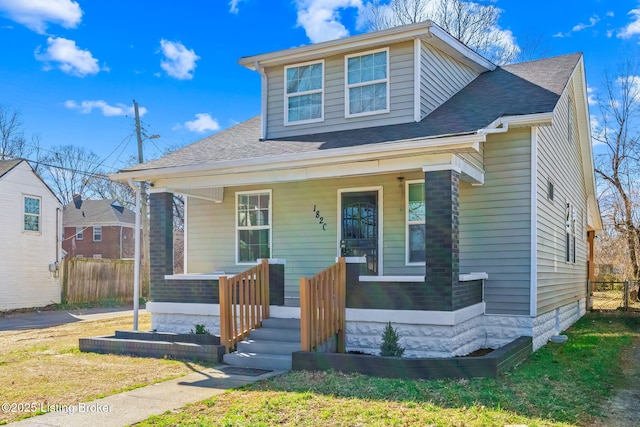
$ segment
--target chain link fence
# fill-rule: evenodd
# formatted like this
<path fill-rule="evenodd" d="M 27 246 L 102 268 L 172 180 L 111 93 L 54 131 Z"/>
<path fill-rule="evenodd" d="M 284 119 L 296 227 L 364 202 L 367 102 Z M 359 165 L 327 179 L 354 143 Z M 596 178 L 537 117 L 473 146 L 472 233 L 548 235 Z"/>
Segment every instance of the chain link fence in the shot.
<path fill-rule="evenodd" d="M 591 310 L 608 311 L 616 310 L 629 311 L 640 311 L 640 302 L 638 299 L 640 281 L 627 281 L 623 282 L 591 282 Z"/>

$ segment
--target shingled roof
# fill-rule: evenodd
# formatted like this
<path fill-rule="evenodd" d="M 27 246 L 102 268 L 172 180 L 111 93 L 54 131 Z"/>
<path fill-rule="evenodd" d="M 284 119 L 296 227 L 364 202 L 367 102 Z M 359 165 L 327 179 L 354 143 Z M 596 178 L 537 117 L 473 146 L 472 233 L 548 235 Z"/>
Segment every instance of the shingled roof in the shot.
<path fill-rule="evenodd" d="M 0 160 L 0 178 L 4 176 L 5 174 L 11 170 L 21 162 L 24 160 L 20 159 L 12 159 L 10 160 Z"/>
<path fill-rule="evenodd" d="M 260 117 L 255 117 L 169 154 L 159 159 L 123 170 L 125 172 L 197 165 L 212 162 L 220 162 L 348 147 L 399 142 L 421 138 L 431 138 L 441 136 L 472 134 L 486 127 L 501 117 L 552 112 L 583 54 L 575 53 L 500 67 L 482 74 L 425 118 L 418 122 L 298 136 L 260 141 Z"/>
<path fill-rule="evenodd" d="M 110 200 L 105 199 L 101 200 L 80 200 L 78 203 L 72 202 L 64 206 L 63 211 L 63 227 L 76 226 L 81 226 L 131 224 L 135 224 L 135 213 L 132 211 L 123 207 L 117 200 Z"/>

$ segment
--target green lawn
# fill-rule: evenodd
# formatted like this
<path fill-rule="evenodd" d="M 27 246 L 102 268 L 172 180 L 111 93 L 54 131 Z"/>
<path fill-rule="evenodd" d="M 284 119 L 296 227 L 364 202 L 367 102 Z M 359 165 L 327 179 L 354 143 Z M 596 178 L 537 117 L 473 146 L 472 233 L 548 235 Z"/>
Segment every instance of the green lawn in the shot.
<path fill-rule="evenodd" d="M 375 378 L 358 375 L 345 375 L 334 372 L 293 372 L 248 386 L 184 408 L 180 411 L 151 418 L 141 425 L 150 425 L 285 426 L 422 426 L 426 425 L 449 426 L 479 426 L 516 425 L 541 426 L 588 425 L 606 416 L 605 400 L 625 382 L 620 362 L 623 350 L 635 340 L 640 342 L 640 317 L 631 315 L 588 314 L 567 331 L 569 342 L 565 344 L 548 344 L 515 369 L 497 379 L 419 381 Z"/>

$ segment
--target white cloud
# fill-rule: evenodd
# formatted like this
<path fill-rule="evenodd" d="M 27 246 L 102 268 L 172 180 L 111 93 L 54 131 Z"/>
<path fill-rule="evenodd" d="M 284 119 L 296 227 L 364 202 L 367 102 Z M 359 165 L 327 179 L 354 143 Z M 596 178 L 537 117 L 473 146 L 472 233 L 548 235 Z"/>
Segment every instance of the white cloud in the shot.
<path fill-rule="evenodd" d="M 587 86 L 588 105 L 595 105 L 598 103 L 596 98 L 595 95 L 596 89 L 588 85 Z"/>
<path fill-rule="evenodd" d="M 181 80 L 189 80 L 193 78 L 193 73 L 196 66 L 196 61 L 201 58 L 192 50 L 186 48 L 181 42 L 174 42 L 163 39 L 160 42 L 162 52 L 166 59 L 161 60 L 161 68 L 171 77 Z"/>
<path fill-rule="evenodd" d="M 49 23 L 58 24 L 65 28 L 75 28 L 80 23 L 83 13 L 78 3 L 72 0 L 0 0 L 0 11 L 5 15 L 14 21 L 26 26 L 28 28 L 44 35 Z"/>
<path fill-rule="evenodd" d="M 568 36 L 567 35 L 561 32 L 559 32 L 555 34 L 551 37 L 559 38 L 563 38 Z"/>
<path fill-rule="evenodd" d="M 44 52 L 41 52 L 41 46 L 38 46 L 34 54 L 36 59 L 45 63 L 45 69 L 48 70 L 52 68 L 51 63 L 57 63 L 57 67 L 65 73 L 79 77 L 83 77 L 93 74 L 97 74 L 100 70 L 97 59 L 93 57 L 90 51 L 81 49 L 77 47 L 75 41 L 59 37 L 48 37 L 47 42 L 48 46 Z"/>
<path fill-rule="evenodd" d="M 114 106 L 109 104 L 103 100 L 83 101 L 79 103 L 74 100 L 67 100 L 64 105 L 67 109 L 78 110 L 83 114 L 89 114 L 95 109 L 100 110 L 105 117 L 134 115 L 134 108 L 135 107 L 119 103 Z M 142 116 L 147 113 L 147 109 L 143 107 L 139 107 L 139 115 Z"/>
<path fill-rule="evenodd" d="M 593 16 L 589 18 L 589 24 L 581 23 L 580 23 L 576 25 L 572 28 L 572 32 L 578 32 L 588 28 L 590 28 L 594 26 L 600 21 L 600 17 L 597 15 L 593 15 Z"/>
<path fill-rule="evenodd" d="M 613 11 L 607 11 L 606 14 L 607 17 L 614 17 L 615 15 Z"/>
<path fill-rule="evenodd" d="M 296 0 L 297 11 L 297 26 L 304 28 L 307 36 L 312 43 L 316 43 L 340 38 L 348 36 L 349 32 L 340 21 L 339 9 L 352 8 L 362 9 L 362 0 Z"/>
<path fill-rule="evenodd" d="M 232 13 L 237 14 L 239 11 L 239 3 L 243 2 L 244 1 L 249 1 L 247 0 L 230 0 L 229 3 L 229 12 Z"/>
<path fill-rule="evenodd" d="M 209 131 L 213 132 L 217 131 L 221 128 L 217 119 L 211 117 L 210 113 L 197 113 L 195 120 L 185 122 L 184 125 L 177 125 L 173 127 L 173 131 L 184 127 L 193 132 L 203 133 Z"/>
<path fill-rule="evenodd" d="M 637 102 L 640 102 L 640 76 L 636 75 L 632 75 L 625 77 L 619 77 L 616 81 L 621 87 L 622 92 L 627 94 L 629 98 Z"/>
<path fill-rule="evenodd" d="M 617 37 L 627 39 L 639 34 L 640 34 L 640 8 L 634 9 L 627 13 L 631 16 L 632 22 L 627 25 L 618 32 Z"/>

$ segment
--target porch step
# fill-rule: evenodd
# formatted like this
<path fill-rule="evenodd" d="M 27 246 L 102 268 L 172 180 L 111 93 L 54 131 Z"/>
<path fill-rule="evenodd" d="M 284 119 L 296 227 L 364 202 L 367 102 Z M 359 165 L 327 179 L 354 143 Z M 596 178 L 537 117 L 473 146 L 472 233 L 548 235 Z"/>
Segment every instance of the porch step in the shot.
<path fill-rule="evenodd" d="M 288 329 L 263 327 L 259 329 L 252 330 L 249 337 L 253 340 L 278 341 L 296 342 L 300 343 L 301 339 L 301 335 L 300 330 Z"/>
<path fill-rule="evenodd" d="M 269 318 L 262 321 L 262 328 L 252 330 L 248 338 L 238 343 L 236 352 L 224 355 L 223 359 L 224 363 L 234 366 L 274 370 L 290 370 L 292 365 L 292 353 L 301 349 L 300 338 L 300 319 Z"/>
<path fill-rule="evenodd" d="M 236 353 L 224 354 L 224 363 L 232 366 L 252 368 L 271 370 L 289 371 L 292 367 L 292 356 L 290 355 L 269 354 L 265 353 L 261 354 L 253 353 L 244 353 L 234 352 Z"/>
<path fill-rule="evenodd" d="M 237 351 L 247 353 L 261 353 L 291 355 L 292 353 L 301 349 L 300 342 L 287 341 L 263 340 L 247 339 L 237 344 Z"/>

